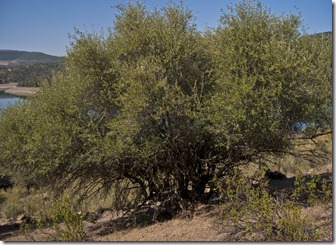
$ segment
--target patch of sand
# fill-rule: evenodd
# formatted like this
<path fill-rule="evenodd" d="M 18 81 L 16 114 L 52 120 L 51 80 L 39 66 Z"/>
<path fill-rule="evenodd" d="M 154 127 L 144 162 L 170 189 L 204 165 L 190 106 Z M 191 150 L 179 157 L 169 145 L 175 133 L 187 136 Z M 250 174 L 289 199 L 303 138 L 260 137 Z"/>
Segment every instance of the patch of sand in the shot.
<path fill-rule="evenodd" d="M 17 83 L 11 83 L 7 84 L 0 84 L 0 91 L 4 91 L 6 93 L 18 96 L 26 96 L 34 94 L 39 91 L 39 88 L 35 87 L 19 87 L 18 88 Z"/>
<path fill-rule="evenodd" d="M 6 93 L 19 96 L 26 96 L 34 94 L 37 92 L 38 92 L 39 88 L 33 87 L 14 87 L 12 88 L 11 88 L 7 90 L 5 90 L 5 94 Z"/>
<path fill-rule="evenodd" d="M 17 83 L 9 83 L 5 84 L 0 84 L 0 91 L 5 91 L 9 89 L 13 88 L 17 86 Z"/>

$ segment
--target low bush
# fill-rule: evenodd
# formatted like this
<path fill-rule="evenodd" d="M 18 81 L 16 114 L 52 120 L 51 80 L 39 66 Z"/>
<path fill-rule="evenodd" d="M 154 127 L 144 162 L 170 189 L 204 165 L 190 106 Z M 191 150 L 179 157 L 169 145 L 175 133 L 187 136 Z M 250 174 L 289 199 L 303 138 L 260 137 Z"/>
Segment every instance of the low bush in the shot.
<path fill-rule="evenodd" d="M 307 176 L 309 177 L 296 176 L 294 184 L 294 189 L 291 198 L 295 201 L 299 203 L 310 205 L 323 204 L 330 204 L 332 200 L 332 182 L 327 180 L 326 178 L 320 178 L 322 177 L 317 175 L 315 176 Z"/>
<path fill-rule="evenodd" d="M 225 233 L 226 240 L 233 241 L 292 241 L 315 241 L 321 239 L 320 229 L 311 221 L 307 215 L 303 215 L 302 210 L 303 206 L 294 199 L 287 196 L 283 193 L 270 194 L 267 181 L 263 181 L 257 186 L 252 184 L 245 178 L 239 175 L 236 175 L 230 178 L 228 177 L 221 181 L 217 181 L 221 191 L 221 197 L 224 202 L 220 207 L 220 217 L 217 224 L 221 233 Z"/>
<path fill-rule="evenodd" d="M 43 217 L 38 218 L 36 225 L 40 235 L 39 237 L 32 235 L 33 226 L 26 222 L 21 223 L 21 233 L 24 234 L 27 240 L 42 241 L 57 241 L 74 242 L 83 241 L 87 240 L 87 236 L 84 231 L 83 216 L 81 212 L 75 210 L 68 197 L 64 197 L 59 201 L 55 201 L 51 208 L 51 216 L 47 218 Z"/>

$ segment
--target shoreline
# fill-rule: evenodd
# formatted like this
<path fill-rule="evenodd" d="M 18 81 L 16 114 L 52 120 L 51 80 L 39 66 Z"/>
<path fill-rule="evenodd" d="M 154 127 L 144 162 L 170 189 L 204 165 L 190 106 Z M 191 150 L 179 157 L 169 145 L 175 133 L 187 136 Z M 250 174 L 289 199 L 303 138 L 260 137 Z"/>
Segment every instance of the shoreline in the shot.
<path fill-rule="evenodd" d="M 39 88 L 37 87 L 19 87 L 18 88 L 17 83 L 10 83 L 6 84 L 0 84 L 0 91 L 17 96 L 27 96 L 32 95 L 39 91 Z"/>

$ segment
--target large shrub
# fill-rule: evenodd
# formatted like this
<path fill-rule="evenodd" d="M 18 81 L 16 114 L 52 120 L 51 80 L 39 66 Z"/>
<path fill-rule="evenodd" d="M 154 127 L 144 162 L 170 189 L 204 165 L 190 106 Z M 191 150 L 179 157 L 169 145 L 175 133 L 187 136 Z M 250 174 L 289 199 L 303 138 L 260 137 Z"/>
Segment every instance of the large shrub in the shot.
<path fill-rule="evenodd" d="M 185 209 L 191 204 L 202 199 L 206 185 L 214 178 L 229 174 L 235 166 L 259 157 L 264 153 L 283 152 L 291 148 L 290 136 L 297 121 L 312 121 L 317 126 L 330 124 L 330 115 L 331 59 L 328 55 L 330 44 L 325 44 L 324 53 L 317 49 L 322 42 L 310 40 L 299 32 L 300 18 L 294 15 L 277 17 L 256 3 L 247 0 L 222 15 L 221 26 L 214 31 L 201 34 L 192 22 L 193 14 L 182 6 L 172 5 L 159 10 L 149 11 L 141 4 L 118 5 L 120 12 L 116 17 L 114 25 L 107 35 L 76 32 L 66 58 L 66 68 L 62 74 L 55 74 L 51 81 L 43 85 L 39 93 L 24 103 L 8 108 L 0 117 L 0 133 L 1 167 L 24 183 L 29 179 L 38 179 L 40 184 L 49 186 L 60 192 L 70 187 L 86 196 L 103 189 L 114 189 L 117 197 L 124 197 L 118 207 L 132 207 L 150 200 L 155 200 L 172 205 L 179 209 Z M 321 77 L 320 68 L 328 74 Z"/>

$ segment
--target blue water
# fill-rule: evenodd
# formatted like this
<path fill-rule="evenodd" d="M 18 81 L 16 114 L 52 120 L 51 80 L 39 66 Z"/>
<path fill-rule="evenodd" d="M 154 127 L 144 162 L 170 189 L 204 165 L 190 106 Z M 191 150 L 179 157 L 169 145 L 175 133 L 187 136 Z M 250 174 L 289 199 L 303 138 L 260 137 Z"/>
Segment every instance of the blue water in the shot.
<path fill-rule="evenodd" d="M 312 122 L 296 122 L 294 126 L 295 131 L 297 132 L 301 131 L 310 126 L 312 126 L 316 125 Z"/>
<path fill-rule="evenodd" d="M 9 94 L 6 93 L 2 91 L 0 91 L 0 110 L 2 107 L 2 109 L 8 106 L 8 105 L 12 105 L 19 101 L 20 99 L 19 97 Z"/>

